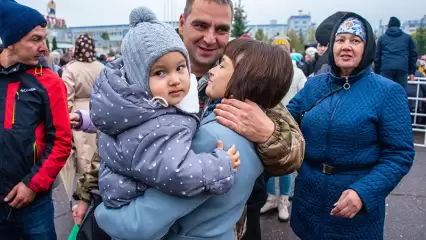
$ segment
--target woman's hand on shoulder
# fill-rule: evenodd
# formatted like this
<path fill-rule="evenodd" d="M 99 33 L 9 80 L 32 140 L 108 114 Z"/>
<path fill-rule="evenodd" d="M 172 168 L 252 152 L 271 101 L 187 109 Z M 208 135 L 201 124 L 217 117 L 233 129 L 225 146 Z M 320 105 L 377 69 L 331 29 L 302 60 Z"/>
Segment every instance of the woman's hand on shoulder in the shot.
<path fill-rule="evenodd" d="M 235 145 L 231 145 L 233 146 L 227 150 L 227 152 L 229 156 L 230 160 L 232 164 L 232 168 L 234 169 L 234 172 L 237 172 L 237 170 L 240 165 L 240 154 L 237 150 Z M 219 140 L 217 144 L 217 148 L 223 150 L 223 142 Z"/>

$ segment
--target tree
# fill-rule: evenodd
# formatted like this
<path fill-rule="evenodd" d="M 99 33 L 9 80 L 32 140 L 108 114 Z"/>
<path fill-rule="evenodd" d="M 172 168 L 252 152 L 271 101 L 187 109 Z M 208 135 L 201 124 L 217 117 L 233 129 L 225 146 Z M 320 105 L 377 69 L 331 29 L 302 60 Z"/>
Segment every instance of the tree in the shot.
<path fill-rule="evenodd" d="M 315 43 L 316 41 L 316 35 L 315 37 L 316 30 L 313 28 L 309 28 L 307 34 L 307 42 L 310 43 Z"/>
<path fill-rule="evenodd" d="M 426 54 L 426 25 L 422 24 L 416 31 L 414 35 L 412 36 L 416 44 L 418 55 L 421 55 Z"/>
<path fill-rule="evenodd" d="M 255 39 L 261 41 L 263 41 L 265 35 L 263 31 L 263 29 L 258 29 L 255 34 Z"/>
<path fill-rule="evenodd" d="M 110 40 L 109 35 L 109 33 L 107 32 L 102 32 L 101 37 L 103 40 L 108 41 Z"/>
<path fill-rule="evenodd" d="M 269 39 L 267 35 L 267 34 L 264 33 L 263 29 L 258 29 L 255 34 L 255 39 L 260 41 L 267 42 L 269 41 Z"/>
<path fill-rule="evenodd" d="M 109 48 L 111 49 L 111 46 L 109 34 L 108 32 L 102 32 L 101 37 L 104 41 L 108 41 Z"/>
<path fill-rule="evenodd" d="M 57 41 L 55 36 L 52 40 L 52 44 L 51 51 L 53 51 L 59 48 L 57 46 Z"/>
<path fill-rule="evenodd" d="M 231 36 L 237 38 L 244 34 L 249 32 L 250 30 L 247 26 L 248 22 L 247 20 L 247 16 L 244 10 L 242 5 L 238 5 L 234 10 L 234 21 L 232 25 Z"/>
<path fill-rule="evenodd" d="M 302 28 L 300 28 L 299 33 L 299 40 L 301 44 L 304 44 L 305 43 L 304 38 L 304 34 Z"/>
<path fill-rule="evenodd" d="M 50 46 L 48 38 L 46 38 L 46 46 L 49 51 L 50 51 Z"/>
<path fill-rule="evenodd" d="M 288 32 L 288 39 L 289 37 L 291 47 L 295 49 L 297 53 L 303 53 L 304 51 L 304 47 L 299 38 L 298 34 L 292 29 L 292 30 Z"/>

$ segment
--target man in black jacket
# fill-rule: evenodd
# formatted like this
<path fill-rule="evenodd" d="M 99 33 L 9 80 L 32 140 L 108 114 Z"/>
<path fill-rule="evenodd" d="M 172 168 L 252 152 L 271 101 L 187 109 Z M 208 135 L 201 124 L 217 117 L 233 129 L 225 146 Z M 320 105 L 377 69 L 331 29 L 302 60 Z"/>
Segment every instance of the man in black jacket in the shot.
<path fill-rule="evenodd" d="M 385 34 L 380 37 L 377 44 L 374 65 L 375 63 L 375 72 L 402 85 L 405 88 L 407 84 L 408 75 L 412 81 L 416 70 L 417 54 L 415 45 L 411 36 L 402 31 L 400 21 L 395 17 L 391 17 L 388 24 L 388 29 Z"/>
<path fill-rule="evenodd" d="M 35 239 L 56 240 L 56 236 L 54 224 L 54 212 L 51 187 L 61 169 L 66 162 L 71 149 L 71 131 L 69 121 L 65 83 L 58 76 L 45 66 L 42 62 L 46 47 L 45 40 L 47 35 L 46 20 L 40 13 L 33 9 L 19 4 L 12 0 L 1 0 L 0 5 L 0 34 L 3 44 L 3 48 L 0 52 L 0 117 L 1 121 L 0 134 L 0 239 L 14 240 L 19 239 Z"/>

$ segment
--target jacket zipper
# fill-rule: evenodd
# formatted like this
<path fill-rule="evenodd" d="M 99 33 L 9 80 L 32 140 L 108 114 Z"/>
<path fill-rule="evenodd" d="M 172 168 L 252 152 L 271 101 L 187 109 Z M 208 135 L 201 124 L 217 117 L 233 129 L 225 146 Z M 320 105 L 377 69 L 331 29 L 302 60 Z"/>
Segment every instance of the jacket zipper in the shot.
<path fill-rule="evenodd" d="M 341 101 L 341 98 L 339 98 L 332 112 L 328 126 L 327 135 L 326 147 L 326 151 L 327 155 L 325 160 L 330 164 L 332 164 L 330 154 L 331 131 L 332 123 L 334 119 L 337 109 Z M 323 185 L 322 190 L 323 193 L 328 195 L 327 191 L 328 187 L 329 176 L 324 176 L 324 181 L 325 181 Z M 343 89 L 347 91 L 350 89 L 351 85 L 350 85 L 348 77 L 344 78 L 346 80 L 343 86 Z M 328 217 L 329 213 L 326 208 L 325 203 L 324 201 L 322 204 L 323 209 L 325 209 L 324 212 L 324 217 Z M 322 240 L 323 238 L 324 230 L 324 225 L 321 226 L 321 230 Z M 326 197 L 322 199 L 327 199 L 327 196 L 322 197 Z M 332 104 L 332 102 L 329 103 Z"/>
<path fill-rule="evenodd" d="M 36 165 L 36 161 L 38 160 L 38 149 L 37 144 L 38 143 L 34 142 L 33 149 L 34 153 L 33 156 L 33 165 Z"/>
<path fill-rule="evenodd" d="M 15 116 L 16 104 L 16 100 L 15 100 L 13 105 L 12 120 L 12 127 L 15 122 Z M 3 164 L 4 166 L 3 161 L 5 160 L 0 160 L 0 180 L 3 181 L 2 177 L 3 175 Z M 0 194 L 3 194 L 3 190 L 4 188 L 2 183 L 0 186 Z M 16 95 L 16 96 L 19 101 L 19 93 L 17 90 Z M 10 213 L 9 214 L 10 216 Z"/>
<path fill-rule="evenodd" d="M 332 123 L 334 119 L 335 114 L 338 107 L 341 99 L 339 98 L 332 112 L 332 114 L 329 123 L 327 134 L 327 145 L 326 149 L 327 151 L 327 156 L 326 160 L 330 160 L 330 149 L 331 133 L 331 129 Z M 351 85 L 350 85 L 348 77 L 346 77 L 345 80 L 346 80 L 343 86 L 344 90 L 348 91 L 350 89 Z M 337 94 L 336 95 L 337 97 Z M 331 102 L 330 103 L 331 105 Z"/>
<path fill-rule="evenodd" d="M 331 130 L 332 122 L 333 122 L 336 111 L 340 103 L 341 99 L 342 98 L 339 98 L 333 110 L 329 123 L 327 134 L 327 160 L 330 160 L 330 146 L 331 134 Z M 350 85 L 348 77 L 345 77 L 345 82 L 343 85 L 343 89 L 347 91 L 350 89 L 351 85 Z M 337 97 L 337 94 L 336 95 Z"/>
<path fill-rule="evenodd" d="M 16 101 L 14 101 L 13 109 L 12 116 L 12 126 L 15 122 L 15 115 L 16 105 Z M 17 98 L 19 101 L 19 92 L 16 92 Z"/>

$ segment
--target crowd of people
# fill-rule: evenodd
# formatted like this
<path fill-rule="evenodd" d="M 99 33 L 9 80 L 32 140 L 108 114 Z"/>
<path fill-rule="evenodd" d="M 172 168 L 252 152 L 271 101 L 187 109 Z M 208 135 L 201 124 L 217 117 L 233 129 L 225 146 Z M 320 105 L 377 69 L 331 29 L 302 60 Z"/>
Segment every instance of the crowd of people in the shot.
<path fill-rule="evenodd" d="M 411 168 L 415 155 L 409 105 L 410 85 L 406 84 L 425 69 L 424 60 L 419 60 L 411 37 L 402 32 L 398 18 L 390 18 L 387 33 L 376 41 L 371 25 L 365 18 L 353 12 L 338 12 L 325 19 L 318 27 L 315 46 L 308 46 L 303 54 L 292 52 L 291 44 L 285 36 L 278 37 L 270 44 L 255 40 L 246 35 L 231 41 L 229 37 L 233 15 L 233 5 L 231 0 L 187 0 L 177 30 L 158 20 L 153 12 L 144 6 L 136 8 L 130 12 L 130 29 L 122 41 L 121 55 L 107 63 L 96 55 L 95 42 L 87 33 L 78 37 L 72 50 L 64 54 L 57 51 L 49 52 L 45 42 L 47 31 L 45 18 L 36 10 L 10 0 L 0 2 L 0 36 L 3 44 L 0 54 L 0 115 L 4 121 L 0 133 L 0 206 L 0 235 L 8 239 L 56 239 L 53 213 L 52 184 L 67 161 L 75 161 L 80 174 L 73 198 L 77 201 L 72 210 L 75 227 L 69 239 L 163 239 L 178 240 L 189 239 L 242 240 L 261 239 L 260 215 L 278 208 L 278 220 L 288 222 L 295 233 L 302 240 L 320 239 L 381 240 L 384 235 L 385 199 Z M 292 192 L 292 173 L 297 173 Z"/>

